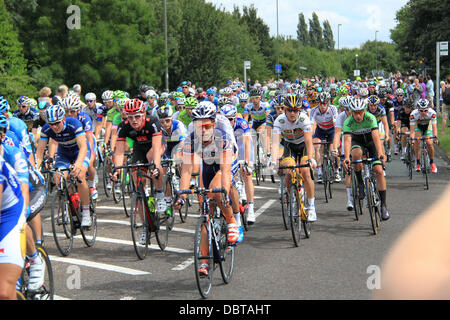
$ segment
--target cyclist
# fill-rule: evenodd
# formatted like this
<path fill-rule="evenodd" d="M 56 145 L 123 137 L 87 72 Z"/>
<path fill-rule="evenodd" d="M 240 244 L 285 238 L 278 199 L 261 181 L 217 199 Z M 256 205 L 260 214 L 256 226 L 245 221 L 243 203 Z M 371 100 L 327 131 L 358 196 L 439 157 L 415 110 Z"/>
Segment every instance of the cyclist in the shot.
<path fill-rule="evenodd" d="M 391 120 L 390 118 L 390 123 L 395 124 L 398 119 L 398 114 L 400 110 L 401 110 L 403 106 L 405 101 L 404 98 L 404 91 L 400 88 L 398 88 L 395 92 L 395 96 L 393 100 L 392 99 L 393 107 L 393 111 L 389 113 Z M 398 140 L 396 135 L 395 140 L 395 144 L 396 142 L 394 154 L 397 155 L 399 151 L 398 148 Z"/>
<path fill-rule="evenodd" d="M 338 114 L 337 109 L 334 105 L 330 105 L 330 95 L 326 92 L 321 92 L 317 97 L 318 107 L 314 108 L 311 113 L 310 119 L 312 123 L 313 133 L 313 143 L 320 143 L 321 141 L 325 141 L 329 143 L 333 143 L 335 127 Z M 314 145 L 316 159 L 318 166 L 318 183 L 322 183 L 322 161 L 323 145 Z M 335 172 L 335 181 L 340 182 L 341 178 L 338 171 Z"/>
<path fill-rule="evenodd" d="M 95 162 L 97 153 L 97 143 L 95 138 L 93 134 L 93 128 L 92 121 L 89 115 L 84 112 L 80 112 L 82 104 L 78 96 L 68 96 L 59 102 L 60 106 L 64 108 L 67 116 L 77 119 L 81 122 L 84 133 L 85 132 L 88 143 L 88 147 L 90 154 L 90 161 L 88 171 L 88 184 L 92 198 L 94 200 L 98 198 L 98 193 L 95 186 L 95 180 L 96 166 Z"/>
<path fill-rule="evenodd" d="M 312 139 L 312 124 L 307 114 L 301 110 L 302 104 L 302 100 L 295 94 L 288 94 L 283 101 L 285 113 L 279 116 L 275 121 L 273 131 L 272 155 L 273 159 L 270 166 L 277 165 L 273 162 L 278 160 L 279 157 L 278 152 L 280 144 L 281 136 L 284 141 L 284 151 L 280 165 L 291 165 L 296 163 L 305 164 L 309 162 L 314 170 L 317 164 L 313 157 L 314 153 L 314 149 Z M 314 186 L 309 168 L 301 168 L 300 171 L 303 178 L 306 194 L 309 202 L 305 204 L 308 211 L 308 221 L 313 222 L 317 220 L 315 207 Z M 290 173 L 288 171 L 285 177 L 287 191 L 290 186 Z"/>
<path fill-rule="evenodd" d="M 39 117 L 34 122 L 32 128 L 32 132 L 35 141 L 38 141 L 40 132 L 42 128 L 46 123 L 45 114 L 46 109 L 52 105 L 47 101 L 40 101 L 38 105 L 39 115 Z"/>
<path fill-rule="evenodd" d="M 90 154 L 89 143 L 85 133 L 81 122 L 77 119 L 68 117 L 66 119 L 64 108 L 59 105 L 54 105 L 46 110 L 47 123 L 43 128 L 38 142 L 36 154 L 37 162 L 37 167 L 40 168 L 43 160 L 44 149 L 51 138 L 58 145 L 55 157 L 55 162 L 53 166 L 56 168 L 69 168 L 72 175 L 78 178 L 78 190 L 81 201 L 82 209 L 82 218 L 81 227 L 90 227 L 92 223 L 90 215 L 89 202 L 90 204 L 89 189 L 86 179 L 86 173 L 89 167 L 90 159 Z M 59 174 L 54 174 L 55 182 L 59 186 Z M 48 155 L 53 158 L 52 151 Z"/>
<path fill-rule="evenodd" d="M 368 111 L 376 117 L 379 128 L 380 139 L 384 149 L 384 142 L 389 145 L 390 135 L 390 129 L 388 125 L 387 117 L 385 108 L 380 104 L 380 100 L 377 96 L 373 95 L 368 98 Z M 389 154 L 388 157 L 389 160 Z"/>
<path fill-rule="evenodd" d="M 393 130 L 394 126 L 395 126 L 395 122 L 391 122 L 391 120 L 392 116 L 390 114 L 394 112 L 394 106 L 392 100 L 388 99 L 387 93 L 387 89 L 381 89 L 385 87 L 381 87 L 378 96 L 380 100 L 380 105 L 385 109 L 386 115 L 390 115 L 386 117 L 387 121 L 387 127 L 392 130 Z M 385 139 L 387 147 L 386 153 L 387 155 L 387 161 L 390 162 L 391 160 L 391 144 L 390 131 L 389 130 L 389 134 L 386 130 L 386 137 Z"/>
<path fill-rule="evenodd" d="M 426 99 L 419 99 L 417 103 L 418 109 L 411 112 L 410 121 L 410 136 L 412 140 L 412 145 L 414 149 L 417 163 L 416 167 L 416 171 L 420 172 L 420 146 L 418 142 L 416 145 L 416 140 L 422 136 L 425 137 L 430 137 L 432 134 L 435 138 L 433 139 L 436 144 L 440 143 L 437 137 L 437 114 L 433 109 L 429 107 L 429 101 Z M 433 142 L 429 138 L 426 142 L 429 155 L 430 165 L 433 173 L 437 173 L 437 168 L 434 162 L 434 151 Z"/>
<path fill-rule="evenodd" d="M 237 109 L 234 105 L 228 104 L 221 108 L 221 114 L 229 120 L 234 132 L 235 137 L 238 147 L 239 162 L 243 165 L 240 166 L 241 172 L 241 176 L 245 186 L 245 190 L 248 207 L 248 216 L 247 220 L 250 225 L 255 223 L 256 219 L 254 211 L 254 187 L 252 177 L 252 171 L 254 160 L 253 147 L 253 143 L 248 122 L 243 119 L 237 117 Z M 241 242 L 243 238 L 243 228 L 240 220 L 239 203 L 239 197 L 236 199 L 233 198 L 233 209 L 235 218 L 239 226 L 240 237 L 238 242 Z"/>
<path fill-rule="evenodd" d="M 34 121 L 38 119 L 39 115 L 39 113 L 37 109 L 31 107 L 32 101 L 31 99 L 25 96 L 20 96 L 17 100 L 18 107 L 19 109 L 13 112 L 13 116 L 18 118 L 24 121 L 27 126 L 28 133 L 29 132 L 31 132 L 33 124 Z"/>
<path fill-rule="evenodd" d="M 163 136 L 162 143 L 164 147 L 164 153 L 161 159 L 170 159 L 174 158 L 181 159 L 181 154 L 183 143 L 185 139 L 187 134 L 187 130 L 184 124 L 180 121 L 173 119 L 173 109 L 169 106 L 161 106 L 157 112 L 157 116 L 160 122 Z M 166 171 L 166 168 L 163 168 L 164 175 Z M 193 97 L 187 98 L 197 100 Z"/>
<path fill-rule="evenodd" d="M 95 93 L 90 92 L 85 95 L 86 106 L 82 107 L 81 111 L 89 115 L 91 119 L 95 138 L 98 139 L 103 123 L 103 119 L 106 118 L 106 106 L 96 102 L 96 97 Z M 100 127 L 97 131 L 97 124 Z"/>
<path fill-rule="evenodd" d="M 127 120 L 121 122 L 118 128 L 117 135 L 117 141 L 115 150 L 114 163 L 115 167 L 120 166 L 124 163 L 124 155 L 126 138 L 131 138 L 134 143 L 132 158 L 133 165 L 138 162 L 147 163 L 153 162 L 156 168 L 151 171 L 152 176 L 156 189 L 156 204 L 158 213 L 165 212 L 166 208 L 166 204 L 163 191 L 163 179 L 161 163 L 162 137 L 162 132 L 160 123 L 157 118 L 153 118 L 146 114 L 144 102 L 138 99 L 127 100 L 124 106 L 124 110 L 127 115 Z M 116 182 L 119 175 L 119 171 L 114 172 L 113 178 Z M 136 172 L 133 172 L 133 180 L 137 180 Z"/>
<path fill-rule="evenodd" d="M 404 133 L 409 132 L 410 124 L 410 119 L 411 113 L 413 109 L 414 102 L 412 98 L 408 98 L 404 101 L 402 109 L 401 107 L 397 114 L 396 128 L 397 136 L 398 136 L 400 132 Z M 404 160 L 407 148 L 407 136 L 403 135 L 401 138 L 402 153 L 401 154 L 401 160 Z"/>
<path fill-rule="evenodd" d="M 223 202 L 221 195 L 216 193 L 208 196 L 214 200 L 226 219 L 227 225 L 227 234 L 228 242 L 234 243 L 238 240 L 239 234 L 239 228 L 233 215 L 233 211 L 228 196 L 230 192 L 232 177 L 238 168 L 237 156 L 236 153 L 237 149 L 231 126 L 227 119 L 221 120 L 217 114 L 216 106 L 212 103 L 208 101 L 200 102 L 193 112 L 193 130 L 188 132 L 187 138 L 184 144 L 182 170 L 181 174 L 180 189 L 187 189 L 189 186 L 194 163 L 201 162 L 200 186 L 206 188 L 224 188 L 228 194 Z M 207 246 L 207 237 L 206 233 L 202 232 L 201 239 L 201 251 L 206 256 L 209 249 Z M 208 275 L 210 266 L 204 261 L 198 271 L 203 277 Z M 179 210 L 183 204 L 187 195 L 182 195 L 176 200 L 174 209 Z"/>
<path fill-rule="evenodd" d="M 306 92 L 307 100 L 311 108 L 312 109 L 317 106 L 316 97 L 317 99 L 317 93 L 315 90 L 315 89 L 314 85 L 310 84 L 309 84 L 306 89 L 307 89 L 307 94 Z"/>
<path fill-rule="evenodd" d="M 152 111 L 158 108 L 157 97 L 157 95 L 155 91 L 151 89 L 151 90 L 146 91 L 145 95 L 147 100 L 145 103 L 145 109 L 148 114 L 156 115 L 152 112 Z"/>
<path fill-rule="evenodd" d="M 239 104 L 236 105 L 237 111 L 239 114 L 243 115 L 247 104 L 249 99 L 249 95 L 247 93 L 243 92 L 239 95 Z"/>
<path fill-rule="evenodd" d="M 378 159 L 373 164 L 373 171 L 375 172 L 377 180 L 377 188 L 380 194 L 381 206 L 381 216 L 384 221 L 390 218 L 386 203 L 386 180 L 384 175 L 383 166 L 385 162 L 385 157 L 378 130 L 379 127 L 375 116 L 366 111 L 368 102 L 367 99 L 357 98 L 352 98 L 350 105 L 352 115 L 345 120 L 343 127 L 345 156 L 344 166 L 347 171 L 350 164 L 350 155 L 353 161 L 361 160 L 363 156 L 363 150 L 367 150 L 370 158 Z M 358 183 L 358 198 L 363 200 L 365 197 L 364 185 L 362 175 L 362 165 L 357 163 L 354 167 Z"/>
<path fill-rule="evenodd" d="M 186 128 L 187 128 L 192 121 L 192 111 L 198 104 L 198 100 L 193 97 L 190 97 L 185 100 L 185 109 L 181 111 L 177 114 L 177 117 L 173 116 L 174 119 L 182 122 Z"/>
<path fill-rule="evenodd" d="M 352 98 L 349 96 L 344 96 L 340 98 L 339 105 L 345 109 L 338 115 L 336 122 L 335 129 L 334 141 L 332 150 L 332 154 L 338 158 L 339 153 L 342 157 L 345 154 L 344 139 L 343 140 L 342 130 L 345 120 L 351 115 L 351 111 L 349 107 Z M 351 191 L 351 176 L 346 174 L 345 177 L 345 182 L 347 194 L 348 201 L 346 206 L 348 211 L 352 211 L 354 208 L 353 199 Z M 339 148 L 340 144 L 343 147 Z"/>

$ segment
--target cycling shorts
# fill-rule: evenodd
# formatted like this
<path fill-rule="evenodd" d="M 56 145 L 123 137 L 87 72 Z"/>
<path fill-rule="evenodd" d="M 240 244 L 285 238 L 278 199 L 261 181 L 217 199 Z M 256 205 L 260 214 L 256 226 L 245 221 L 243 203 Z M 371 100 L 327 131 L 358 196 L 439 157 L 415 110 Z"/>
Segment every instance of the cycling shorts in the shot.
<path fill-rule="evenodd" d="M 141 163 L 148 163 L 147 154 L 151 148 L 151 144 L 138 144 L 134 145 L 132 157 L 132 163 L 134 164 L 138 162 L 138 161 Z"/>
<path fill-rule="evenodd" d="M 364 143 L 361 141 L 359 141 L 353 137 L 352 136 L 351 151 L 355 148 L 359 148 L 363 150 L 363 158 L 366 153 L 366 149 L 368 151 L 369 157 L 369 158 L 373 158 L 378 159 L 378 154 L 375 145 L 374 141 L 372 140 L 366 143 Z M 381 161 L 378 160 L 373 162 L 373 165 L 377 165 L 375 164 L 381 165 Z"/>
<path fill-rule="evenodd" d="M 334 127 L 330 129 L 326 130 L 321 128 L 317 126 L 316 129 L 315 134 L 314 132 L 313 138 L 317 138 L 321 140 L 321 141 L 325 141 L 329 143 L 333 143 L 335 129 Z"/>
<path fill-rule="evenodd" d="M 423 136 L 432 136 L 432 130 L 431 123 L 427 125 L 421 125 L 419 123 L 415 129 L 415 132 L 419 133 Z"/>
<path fill-rule="evenodd" d="M 254 120 L 252 122 L 252 129 L 255 130 L 256 130 L 261 126 L 266 124 L 266 119 L 260 121 Z"/>
<path fill-rule="evenodd" d="M 68 168 L 77 161 L 78 153 L 70 155 L 62 152 L 57 152 L 55 158 L 55 163 L 54 168 L 58 169 L 59 168 Z M 89 168 L 90 158 L 90 152 L 89 148 L 88 148 L 86 156 L 83 161 L 82 165 L 86 167 L 87 170 Z"/>
<path fill-rule="evenodd" d="M 304 142 L 298 144 L 289 143 L 285 143 L 283 154 L 282 158 L 284 159 L 285 158 L 290 157 L 296 160 L 297 162 L 302 159 L 306 156 L 306 147 Z"/>
<path fill-rule="evenodd" d="M 26 251 L 26 219 L 25 215 L 26 209 L 24 201 L 22 200 L 15 205 L 5 210 L 1 213 L 0 226 L 0 264 L 13 264 L 23 268 Z"/>

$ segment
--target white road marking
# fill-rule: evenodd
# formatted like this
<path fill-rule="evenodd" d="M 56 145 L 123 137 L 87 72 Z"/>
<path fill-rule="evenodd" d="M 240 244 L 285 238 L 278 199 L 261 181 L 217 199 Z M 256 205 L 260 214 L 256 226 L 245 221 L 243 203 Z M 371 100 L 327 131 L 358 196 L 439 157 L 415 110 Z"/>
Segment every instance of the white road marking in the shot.
<path fill-rule="evenodd" d="M 258 186 L 254 186 L 255 189 L 271 190 L 278 190 L 278 187 L 272 187 Z"/>
<path fill-rule="evenodd" d="M 277 201 L 273 199 L 267 202 L 255 212 L 255 216 L 257 217 L 264 213 L 265 211 L 266 210 L 275 202 Z"/>
<path fill-rule="evenodd" d="M 99 269 L 116 272 L 131 275 L 146 275 L 151 274 L 150 272 L 142 271 L 118 266 L 90 261 L 86 260 L 62 257 L 50 255 L 50 260 L 53 261 L 66 263 L 89 267 Z"/>
<path fill-rule="evenodd" d="M 100 223 L 109 223 L 123 225 L 130 226 L 130 222 L 129 221 L 125 221 L 108 219 L 98 219 L 97 222 Z M 193 230 L 181 228 L 174 227 L 173 229 L 172 227 L 172 231 L 186 233 L 191 234 L 195 234 L 195 231 Z M 162 230 L 165 230 L 165 226 L 161 227 Z"/>
<path fill-rule="evenodd" d="M 189 259 L 183 262 L 177 266 L 171 269 L 173 271 L 181 271 L 185 269 L 194 263 L 194 258 L 189 258 Z"/>

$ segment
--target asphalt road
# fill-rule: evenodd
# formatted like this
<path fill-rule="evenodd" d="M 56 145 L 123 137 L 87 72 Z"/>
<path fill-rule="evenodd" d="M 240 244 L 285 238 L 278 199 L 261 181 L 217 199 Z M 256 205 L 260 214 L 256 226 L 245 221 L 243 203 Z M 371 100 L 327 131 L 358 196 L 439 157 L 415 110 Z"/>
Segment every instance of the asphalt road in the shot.
<path fill-rule="evenodd" d="M 450 173 L 447 164 L 440 159 L 435 159 L 440 173 L 431 177 L 430 190 L 424 192 L 422 175 L 415 173 L 412 181 L 407 178 L 406 168 L 395 155 L 394 160 L 387 165 L 388 192 L 387 201 L 392 219 L 382 223 L 378 236 L 372 235 L 368 211 L 357 222 L 352 212 L 346 210 L 346 192 L 343 184 L 335 184 L 333 198 L 329 203 L 325 203 L 322 186 L 316 184 L 316 208 L 318 221 L 314 223 L 310 240 L 302 238 L 299 248 L 294 246 L 290 231 L 284 231 L 278 194 L 278 185 L 267 181 L 255 189 L 255 210 L 258 215 L 257 221 L 246 234 L 245 240 L 236 248 L 235 270 L 232 282 L 225 286 L 217 269 L 210 299 L 237 300 L 281 299 L 286 300 L 323 299 L 370 299 L 372 294 L 371 284 L 384 256 L 399 235 L 414 219 L 439 198 L 449 181 Z M 150 253 L 144 261 L 138 260 L 133 247 L 129 224 L 121 205 L 106 199 L 100 182 L 99 189 L 97 240 L 93 248 L 86 247 L 80 236 L 75 240 L 73 249 L 68 257 L 62 257 L 57 250 L 53 239 L 50 218 L 50 200 L 42 213 L 44 221 L 45 245 L 51 256 L 55 282 L 55 293 L 58 299 L 80 299 L 84 300 L 105 299 L 119 300 L 146 299 L 180 300 L 187 299 L 200 299 L 196 286 L 193 263 L 193 243 L 196 212 L 192 211 L 186 223 L 182 223 L 177 215 L 175 222 L 175 228 L 169 236 L 169 247 L 162 253 L 153 238 Z"/>

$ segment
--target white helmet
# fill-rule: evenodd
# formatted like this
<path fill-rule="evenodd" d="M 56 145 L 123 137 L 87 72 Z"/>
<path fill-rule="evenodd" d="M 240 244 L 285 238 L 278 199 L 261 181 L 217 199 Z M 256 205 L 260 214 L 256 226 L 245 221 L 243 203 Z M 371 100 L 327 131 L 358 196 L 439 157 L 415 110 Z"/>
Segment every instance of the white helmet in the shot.
<path fill-rule="evenodd" d="M 96 96 L 95 93 L 90 92 L 85 95 L 85 99 L 86 101 L 91 100 L 96 100 Z"/>
<path fill-rule="evenodd" d="M 103 92 L 102 96 L 102 100 L 105 101 L 109 100 L 113 100 L 113 96 L 114 92 L 110 90 L 106 90 L 108 91 Z"/>
<path fill-rule="evenodd" d="M 368 104 L 368 100 L 365 98 L 358 98 L 354 97 L 351 101 L 349 107 L 351 111 L 362 111 L 366 110 L 367 104 Z"/>
<path fill-rule="evenodd" d="M 215 105 L 212 102 L 208 101 L 205 101 L 201 102 L 193 109 L 192 114 L 192 118 L 193 120 L 202 119 L 210 119 L 215 120 L 216 116 L 217 109 Z"/>
<path fill-rule="evenodd" d="M 237 111 L 237 109 L 234 105 L 230 104 L 226 104 L 220 108 L 220 113 L 224 116 L 228 118 L 232 118 L 236 117 Z"/>
<path fill-rule="evenodd" d="M 68 110 L 76 110 L 81 109 L 82 105 L 82 103 L 78 96 L 76 95 L 72 95 L 63 99 L 59 102 L 60 106 Z"/>
<path fill-rule="evenodd" d="M 151 90 L 147 90 L 145 93 L 145 95 L 147 99 L 152 98 L 156 98 L 156 93 L 155 91 L 150 89 Z"/>

